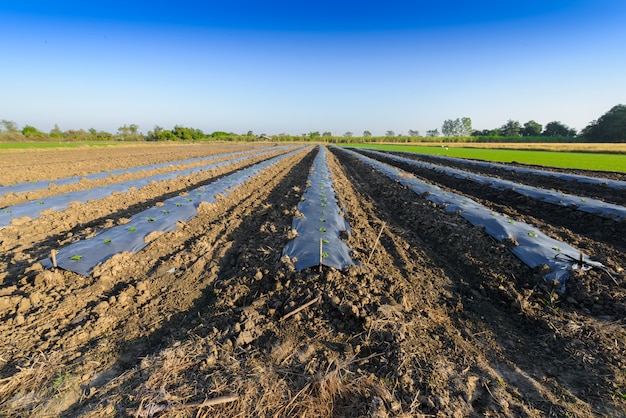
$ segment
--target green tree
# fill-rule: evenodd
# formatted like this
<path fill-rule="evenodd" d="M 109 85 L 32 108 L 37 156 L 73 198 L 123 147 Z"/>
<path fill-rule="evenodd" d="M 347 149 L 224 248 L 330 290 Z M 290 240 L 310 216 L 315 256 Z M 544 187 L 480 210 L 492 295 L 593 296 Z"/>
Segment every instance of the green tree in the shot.
<path fill-rule="evenodd" d="M 417 130 L 413 130 L 409 129 L 408 134 L 409 132 L 409 136 L 414 137 L 418 137 L 419 135 L 419 131 Z"/>
<path fill-rule="evenodd" d="M 44 136 L 44 133 L 40 131 L 34 127 L 26 124 L 22 130 L 22 135 L 29 138 L 39 138 Z"/>
<path fill-rule="evenodd" d="M 2 120 L 0 122 L 7 132 L 13 133 L 17 133 L 18 129 L 18 125 L 13 121 L 7 120 Z"/>
<path fill-rule="evenodd" d="M 131 136 L 136 137 L 138 133 L 139 126 L 135 124 L 130 124 L 128 127 L 129 132 Z"/>
<path fill-rule="evenodd" d="M 371 137 L 372 135 L 372 134 L 369 130 L 365 130 L 364 132 L 363 130 L 363 137 Z"/>
<path fill-rule="evenodd" d="M 542 125 L 538 123 L 533 120 L 530 120 L 524 124 L 522 129 L 520 131 L 521 135 L 524 136 L 539 136 L 541 133 L 542 129 Z"/>
<path fill-rule="evenodd" d="M 314 131 L 316 132 L 311 132 L 308 134 L 311 139 L 316 138 L 321 136 L 319 131 Z"/>
<path fill-rule="evenodd" d="M 520 122 L 509 119 L 500 129 L 501 135 L 504 136 L 520 136 L 521 127 Z"/>
<path fill-rule="evenodd" d="M 63 138 L 64 136 L 64 134 L 60 128 L 57 124 L 55 124 L 53 129 L 49 132 L 50 137 L 55 138 Z"/>
<path fill-rule="evenodd" d="M 344 137 L 351 137 L 353 136 L 353 132 L 347 131 L 349 132 L 345 132 L 344 135 Z"/>
<path fill-rule="evenodd" d="M 582 130 L 581 134 L 588 140 L 595 142 L 626 142 L 626 105 L 620 104 L 612 108 L 598 119 L 593 121 L 586 127 Z"/>
<path fill-rule="evenodd" d="M 459 118 L 453 120 L 449 119 L 444 121 L 442 127 L 442 134 L 445 136 L 470 136 L 472 131 L 472 123 L 470 117 L 465 117 Z"/>
<path fill-rule="evenodd" d="M 438 129 L 433 129 L 435 130 L 427 130 L 426 133 L 427 137 L 437 137 L 439 136 L 439 132 Z"/>
<path fill-rule="evenodd" d="M 462 119 L 461 117 L 461 125 L 462 129 L 461 136 L 470 136 L 472 131 L 472 123 L 471 118 L 467 117 L 463 117 Z"/>
<path fill-rule="evenodd" d="M 324 131 L 326 132 L 323 132 L 322 136 L 325 137 L 331 137 L 332 135 L 333 134 L 329 131 Z"/>
<path fill-rule="evenodd" d="M 560 137 L 572 137 L 576 135 L 576 130 L 572 129 L 558 121 L 554 121 L 547 124 L 542 134 L 543 136 Z"/>
<path fill-rule="evenodd" d="M 119 135 L 123 138 L 121 139 L 126 139 L 128 136 L 130 132 L 130 131 L 129 127 L 125 124 L 124 125 L 118 128 L 118 135 Z"/>
<path fill-rule="evenodd" d="M 395 134 L 393 130 L 390 130 L 386 131 L 386 132 L 385 136 L 390 137 L 391 137 L 395 136 Z"/>

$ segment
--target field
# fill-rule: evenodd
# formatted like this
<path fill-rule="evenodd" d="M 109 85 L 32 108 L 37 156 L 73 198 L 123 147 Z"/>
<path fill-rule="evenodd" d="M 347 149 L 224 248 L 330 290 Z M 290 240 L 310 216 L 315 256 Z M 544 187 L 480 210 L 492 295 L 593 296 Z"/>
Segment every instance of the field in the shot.
<path fill-rule="evenodd" d="M 550 144 L 536 143 L 532 144 L 516 143 L 500 143 L 496 144 L 474 143 L 443 143 L 438 146 L 383 144 L 358 144 L 359 147 L 396 151 L 414 152 L 464 158 L 478 159 L 482 160 L 545 166 L 560 168 L 574 168 L 599 171 L 620 172 L 626 172 L 626 147 L 622 144 Z"/>
<path fill-rule="evenodd" d="M 286 149 L 268 144 L 208 144 L 23 151 L 0 154 L 1 186 L 62 178 L 206 156 L 221 162 L 230 161 L 224 154 L 242 152 L 249 158 L 81 203 L 73 203 L 63 211 L 45 210 L 38 218 L 18 218 L 0 232 L 0 416 L 178 417 L 321 416 L 371 417 L 456 416 L 584 417 L 626 415 L 626 279 L 626 223 L 529 198 L 380 157 L 406 171 L 403 177 L 420 178 L 450 192 L 461 194 L 518 223 L 528 223 L 545 234 L 577 248 L 604 265 L 604 270 L 572 271 L 564 293 L 543 278 L 545 268 L 530 268 L 509 251 L 515 242 L 498 242 L 477 226 L 376 171 L 340 147 L 326 149 L 335 194 L 351 230 L 341 236 L 359 265 L 340 270 L 320 265 L 298 271 L 282 250 L 293 237 L 292 220 L 302 215 L 298 210 L 318 148 L 310 145 Z M 55 251 L 128 223 L 134 216 L 178 196 L 193 196 L 198 187 L 212 185 L 249 166 L 293 151 L 213 202 L 199 204 L 196 216 L 168 232 L 149 234 L 143 250 L 113 255 L 85 276 L 60 268 L 44 268 L 45 261 Z M 85 191 L 204 164 L 187 163 L 0 196 L 0 210 L 62 194 Z M 470 168 L 478 173 L 626 206 L 626 190 L 490 169 Z M 615 172 L 601 175 L 624 182 L 626 174 Z M 601 174 L 582 170 L 560 170 L 593 176 Z"/>

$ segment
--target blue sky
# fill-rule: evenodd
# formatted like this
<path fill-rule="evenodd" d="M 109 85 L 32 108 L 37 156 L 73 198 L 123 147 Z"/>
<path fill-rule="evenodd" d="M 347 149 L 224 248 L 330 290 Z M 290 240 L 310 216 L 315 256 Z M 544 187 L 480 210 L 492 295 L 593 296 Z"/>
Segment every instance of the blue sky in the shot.
<path fill-rule="evenodd" d="M 112 132 L 124 124 L 136 123 L 144 133 L 159 125 L 169 129 L 177 124 L 212 131 L 301 134 L 312 131 L 361 134 L 366 129 L 379 136 L 390 130 L 399 133 L 440 128 L 444 120 L 470 116 L 475 129 L 497 128 L 511 118 L 522 123 L 532 119 L 544 125 L 555 119 L 579 130 L 617 104 L 626 103 L 626 2 L 622 0 L 432 1 L 248 1 L 117 1 L 97 2 L 2 0 L 0 4 L 0 118 L 48 131 L 57 123 L 62 130 L 94 128 Z"/>

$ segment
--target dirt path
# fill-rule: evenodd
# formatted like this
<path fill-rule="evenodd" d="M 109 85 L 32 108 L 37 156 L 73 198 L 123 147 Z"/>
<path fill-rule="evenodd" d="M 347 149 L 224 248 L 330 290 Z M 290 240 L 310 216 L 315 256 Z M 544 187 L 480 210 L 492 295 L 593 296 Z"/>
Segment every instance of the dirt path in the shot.
<path fill-rule="evenodd" d="M 7 271 L 0 292 L 0 412 L 10 416 L 266 416 L 528 416 L 618 416 L 626 414 L 625 297 L 623 276 L 618 287 L 604 274 L 593 272 L 571 279 L 565 297 L 559 297 L 542 278 L 476 227 L 398 185 L 338 149 L 328 154 L 336 194 L 346 211 L 352 232 L 346 241 L 360 265 L 341 272 L 332 269 L 295 271 L 290 260 L 281 257 L 316 151 L 304 150 L 246 183 L 242 188 L 210 205 L 202 206 L 197 217 L 172 232 L 157 237 L 138 254 L 119 254 L 97 268 L 89 278 L 59 270 L 42 271 L 36 260 L 55 245 L 86 237 L 168 196 L 227 174 L 222 171 L 186 184 L 173 184 L 78 209 L 63 227 L 59 214 L 37 226 L 35 221 L 0 233 L 7 255 L 0 260 Z M 549 226 L 542 215 L 535 217 L 542 225 L 607 254 L 616 266 L 624 258 L 613 242 L 580 235 L 563 225 Z M 521 217 L 528 216 L 515 204 L 509 209 Z M 313 301 L 294 316 L 290 313 Z"/>

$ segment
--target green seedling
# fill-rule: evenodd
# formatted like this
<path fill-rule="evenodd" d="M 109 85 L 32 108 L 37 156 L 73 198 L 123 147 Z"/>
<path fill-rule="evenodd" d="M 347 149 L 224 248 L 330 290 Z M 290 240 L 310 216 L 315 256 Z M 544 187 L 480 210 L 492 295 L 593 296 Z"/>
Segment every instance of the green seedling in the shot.
<path fill-rule="evenodd" d="M 190 202 L 194 199 L 191 198 L 187 198 L 187 201 Z"/>
<path fill-rule="evenodd" d="M 153 217 L 149 217 L 145 219 L 147 220 L 145 221 L 152 222 L 156 221 L 156 218 Z"/>
<path fill-rule="evenodd" d="M 162 213 L 165 214 L 169 214 L 169 210 L 162 210 Z"/>
<path fill-rule="evenodd" d="M 320 218 L 320 222 L 324 223 L 325 222 L 327 221 L 323 218 Z"/>
<path fill-rule="evenodd" d="M 510 219 L 508 219 L 508 223 L 510 224 L 514 224 L 515 223 L 514 220 Z"/>
<path fill-rule="evenodd" d="M 182 203 L 178 202 L 180 203 L 176 203 L 177 208 L 178 207 L 181 207 L 182 205 Z"/>
<path fill-rule="evenodd" d="M 38 205 L 43 205 L 44 203 L 44 202 L 40 200 L 38 201 L 37 202 Z"/>
<path fill-rule="evenodd" d="M 3 209 L 5 210 L 2 210 L 2 212 L 8 214 L 12 213 L 12 211 L 7 209 Z"/>
<path fill-rule="evenodd" d="M 104 244 L 109 244 L 113 241 L 109 238 L 104 239 Z"/>
<path fill-rule="evenodd" d="M 325 239 L 322 240 L 323 244 L 328 244 L 329 242 L 329 240 Z"/>
<path fill-rule="evenodd" d="M 539 237 L 538 236 L 537 232 L 533 231 L 532 231 L 528 233 L 528 237 L 529 236 L 533 238 Z"/>
<path fill-rule="evenodd" d="M 76 261 L 81 260 L 83 256 L 81 255 L 74 255 L 70 257 L 71 260 Z"/>
<path fill-rule="evenodd" d="M 497 216 L 499 214 L 495 212 L 491 212 L 492 217 L 493 216 Z"/>
<path fill-rule="evenodd" d="M 461 203 L 462 204 L 464 205 L 468 203 L 466 200 L 462 200 Z"/>
<path fill-rule="evenodd" d="M 558 252 L 560 252 L 563 250 L 559 247 L 552 247 L 552 249 Z"/>
<path fill-rule="evenodd" d="M 136 228 L 135 226 L 131 226 L 128 230 L 131 232 L 133 232 L 137 229 Z"/>
<path fill-rule="evenodd" d="M 326 252 L 322 252 L 322 258 L 326 258 L 328 257 L 328 253 Z"/>
<path fill-rule="evenodd" d="M 322 227 L 318 229 L 320 230 L 319 231 L 323 233 L 326 232 L 326 228 Z"/>

